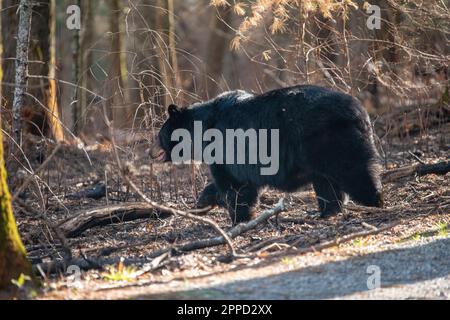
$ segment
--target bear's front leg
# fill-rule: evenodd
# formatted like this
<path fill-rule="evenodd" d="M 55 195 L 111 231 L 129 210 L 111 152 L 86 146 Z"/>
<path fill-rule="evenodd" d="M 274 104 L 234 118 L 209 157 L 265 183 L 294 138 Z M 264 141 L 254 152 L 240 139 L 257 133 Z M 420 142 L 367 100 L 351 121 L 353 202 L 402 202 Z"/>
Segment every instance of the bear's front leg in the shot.
<path fill-rule="evenodd" d="M 200 208 L 198 209 L 209 207 L 222 206 L 223 208 L 224 204 L 220 199 L 220 195 L 215 183 L 209 183 L 204 189 L 201 193 L 196 203 L 196 208 Z"/>
<path fill-rule="evenodd" d="M 258 199 L 258 193 L 257 189 L 248 185 L 244 185 L 237 188 L 231 188 L 226 191 L 225 196 L 226 207 L 230 215 L 233 225 L 249 221 L 254 218 L 255 212 L 253 211 L 254 207 L 257 203 Z"/>
<path fill-rule="evenodd" d="M 320 211 L 323 218 L 327 217 L 332 216 L 342 211 L 342 205 L 346 203 L 348 198 L 346 194 L 342 192 L 338 185 L 327 178 L 322 176 L 316 176 L 313 180 L 313 185 L 316 195 Z"/>

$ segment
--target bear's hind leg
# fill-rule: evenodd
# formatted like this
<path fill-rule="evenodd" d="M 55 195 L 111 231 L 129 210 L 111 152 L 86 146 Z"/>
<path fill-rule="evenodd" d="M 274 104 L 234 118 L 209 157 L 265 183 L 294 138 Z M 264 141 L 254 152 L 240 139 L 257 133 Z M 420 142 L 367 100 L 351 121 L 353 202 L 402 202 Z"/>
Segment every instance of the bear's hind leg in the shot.
<path fill-rule="evenodd" d="M 321 217 L 328 217 L 336 214 L 342 211 L 342 206 L 347 200 L 347 195 L 343 192 L 341 190 L 336 183 L 333 182 L 323 176 L 316 176 L 313 180 L 313 185 L 316 195 L 319 207 L 321 213 Z"/>

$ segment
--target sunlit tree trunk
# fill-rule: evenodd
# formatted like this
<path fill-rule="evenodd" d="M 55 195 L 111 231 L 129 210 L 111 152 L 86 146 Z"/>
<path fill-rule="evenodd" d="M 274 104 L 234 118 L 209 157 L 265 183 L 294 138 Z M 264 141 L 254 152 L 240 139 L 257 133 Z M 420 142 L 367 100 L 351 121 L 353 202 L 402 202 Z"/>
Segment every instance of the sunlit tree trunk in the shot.
<path fill-rule="evenodd" d="M 3 76 L 3 70 L 1 60 L 2 62 L 4 58 L 3 55 L 3 39 L 2 32 L 3 28 L 2 21 L 2 15 L 3 9 L 2 11 L 3 5 L 2 7 L 3 2 L 0 0 L 0 108 L 4 107 L 3 106 L 3 88 L 2 84 Z M 0 125 L 0 130 L 2 129 Z M 1 111 L 0 114 L 1 116 Z"/>
<path fill-rule="evenodd" d="M 46 112 L 53 138 L 59 142 L 64 140 L 64 135 L 60 120 L 57 97 L 56 76 L 56 71 L 55 73 L 56 63 L 56 9 L 56 5 L 55 0 L 50 0 L 48 3 L 48 17 L 50 34 L 49 35 L 49 50 L 50 58 L 48 68 L 48 87 L 46 92 L 47 98 L 47 108 Z"/>
<path fill-rule="evenodd" d="M 2 130 L 0 130 L 0 289 L 11 285 L 11 280 L 16 279 L 22 274 L 32 276 L 32 268 L 27 258 L 25 249 L 21 241 L 16 224 L 12 209 L 11 198 L 7 184 L 7 174 L 4 160 L 3 143 L 3 137 Z M 3 74 L 1 64 L 0 66 L 0 83 L 2 79 Z M 2 120 L 0 112 L 0 129 Z M 0 44 L 0 55 L 2 50 Z M 0 12 L 1 10 L 1 3 L 0 5 Z"/>
<path fill-rule="evenodd" d="M 4 288 L 11 285 L 11 279 L 16 279 L 22 274 L 30 276 L 32 275 L 31 265 L 27 259 L 25 249 L 21 241 L 17 228 L 12 210 L 11 199 L 7 184 L 7 175 L 4 158 L 2 126 L 2 118 L 0 112 L 0 288 Z M 2 57 L 3 51 L 3 39 L 0 32 L 0 57 Z M 0 63 L 0 84 L 3 80 L 3 69 Z M 2 12 L 2 4 L 0 1 L 0 12 Z M 0 30 L 4 28 L 0 23 Z M 0 97 L 2 91 L 0 86 Z"/>

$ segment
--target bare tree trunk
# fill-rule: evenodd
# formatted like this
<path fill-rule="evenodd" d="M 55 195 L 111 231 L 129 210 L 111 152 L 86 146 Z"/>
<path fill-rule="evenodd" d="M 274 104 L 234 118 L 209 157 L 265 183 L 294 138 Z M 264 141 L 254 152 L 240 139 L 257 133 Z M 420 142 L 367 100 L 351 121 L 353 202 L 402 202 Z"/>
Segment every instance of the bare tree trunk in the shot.
<path fill-rule="evenodd" d="M 79 69 L 80 69 L 79 76 L 81 77 L 80 82 L 81 88 L 78 95 L 79 103 L 77 106 L 79 110 L 77 121 L 77 134 L 80 134 L 86 123 L 88 103 L 88 94 L 86 90 L 91 88 L 91 73 L 89 69 L 92 64 L 92 56 L 90 48 L 92 43 L 93 27 L 93 1 L 84 1 L 78 0 L 82 13 L 82 28 L 80 36 Z"/>
<path fill-rule="evenodd" d="M 208 53 L 206 64 L 206 94 L 210 97 L 214 96 L 217 92 L 218 86 L 220 84 L 222 75 L 224 58 L 225 58 L 232 30 L 229 26 L 232 18 L 232 10 L 228 7 L 219 7 L 217 14 L 214 15 L 213 21 L 209 38 Z"/>
<path fill-rule="evenodd" d="M 145 63 L 140 65 L 139 71 L 140 75 L 139 79 L 140 95 L 139 93 L 140 103 L 146 103 L 150 102 L 146 120 L 146 125 L 154 129 L 154 121 L 162 116 L 165 111 L 164 106 L 166 98 L 162 92 L 164 89 L 162 84 L 166 83 L 162 75 L 160 68 L 161 63 L 159 46 L 160 42 L 159 35 L 153 30 L 157 30 L 157 13 L 160 9 L 157 8 L 156 0 L 142 0 L 142 5 L 139 10 L 142 15 L 138 28 L 144 28 L 148 31 L 139 35 L 138 40 L 142 45 L 140 48 L 138 61 L 145 61 Z M 149 56 L 148 52 L 153 52 Z"/>
<path fill-rule="evenodd" d="M 170 29 L 168 16 L 167 13 L 167 0 L 156 0 L 155 17 L 155 25 L 157 33 L 156 39 L 158 54 L 158 63 L 161 80 L 164 87 L 163 89 L 164 103 L 166 107 L 170 104 L 175 102 L 174 99 L 174 88 L 175 90 L 174 72 L 171 61 L 169 43 L 167 31 Z"/>
<path fill-rule="evenodd" d="M 127 125 L 131 119 L 131 114 L 128 106 L 126 105 L 129 103 L 127 81 L 127 73 L 125 49 L 123 36 L 122 19 L 122 8 L 120 0 L 109 0 L 111 14 L 110 15 L 110 30 L 112 34 L 112 41 L 111 50 L 112 54 L 111 75 L 112 92 L 113 96 L 111 101 L 113 105 L 113 110 L 112 114 L 114 121 L 115 128 L 123 127 Z"/>
<path fill-rule="evenodd" d="M 181 85 L 181 81 L 179 72 L 178 67 L 178 62 L 176 48 L 176 30 L 175 17 L 174 4 L 174 0 L 167 0 L 168 15 L 169 27 L 169 40 L 170 62 L 173 73 L 175 87 L 179 89 Z"/>
<path fill-rule="evenodd" d="M 55 140 L 59 141 L 63 140 L 63 131 L 61 126 L 56 95 L 55 64 L 55 19 L 54 15 L 55 7 L 55 0 L 42 0 L 38 2 L 30 0 L 26 2 L 33 4 L 33 9 L 29 13 L 28 30 L 21 31 L 21 22 L 19 22 L 17 45 L 16 51 L 18 55 L 15 62 L 15 76 L 23 79 L 24 83 L 16 83 L 13 102 L 13 128 L 12 137 L 17 140 L 25 131 L 38 135 L 52 135 Z M 22 46 L 20 36 L 27 36 L 26 55 Z M 17 97 L 19 100 L 20 110 L 14 108 L 14 101 Z M 29 77 L 27 74 L 38 75 L 38 77 Z M 24 10 L 19 5 L 20 13 Z"/>
<path fill-rule="evenodd" d="M 33 4 L 31 0 L 20 0 L 19 13 L 20 14 L 17 40 L 16 59 L 16 68 L 15 87 L 12 111 L 13 116 L 12 129 L 12 136 L 15 141 L 20 144 L 21 142 L 21 130 L 22 126 L 21 119 L 21 113 L 24 103 L 24 97 L 25 95 L 28 77 L 28 61 L 29 45 L 31 21 L 32 17 Z M 15 149 L 14 141 L 11 144 L 10 153 Z"/>
<path fill-rule="evenodd" d="M 398 22 L 398 13 L 394 8 L 390 6 L 388 1 L 382 0 L 375 0 L 372 4 L 378 5 L 381 9 L 381 13 L 383 18 L 381 21 L 381 29 L 374 29 L 372 36 L 375 41 L 371 44 L 370 48 L 373 53 L 373 59 L 376 61 L 385 61 L 382 63 L 387 65 L 393 73 L 396 73 L 396 66 L 399 60 L 399 53 L 396 44 L 398 41 L 396 37 Z M 369 75 L 369 82 L 366 88 L 372 97 L 372 103 L 375 109 L 379 112 L 383 112 L 382 108 L 385 108 L 380 102 L 380 93 L 379 91 L 382 86 L 379 82 L 377 72 L 375 66 L 374 69 Z"/>
<path fill-rule="evenodd" d="M 78 29 L 73 30 L 72 47 L 72 82 L 78 86 L 74 88 L 73 92 L 71 104 L 72 128 L 73 133 L 77 136 L 80 132 L 81 118 L 82 113 L 81 110 L 80 91 L 78 87 L 80 84 L 80 67 L 81 63 L 80 36 L 80 30 Z M 81 0 L 77 0 L 77 4 L 80 9 L 82 5 Z"/>

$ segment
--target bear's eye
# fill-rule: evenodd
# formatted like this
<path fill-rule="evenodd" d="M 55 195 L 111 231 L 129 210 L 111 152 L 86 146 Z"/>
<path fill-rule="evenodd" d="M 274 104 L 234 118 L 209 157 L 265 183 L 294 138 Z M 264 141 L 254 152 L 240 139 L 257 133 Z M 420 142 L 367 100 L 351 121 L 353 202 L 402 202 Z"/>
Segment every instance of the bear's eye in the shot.
<path fill-rule="evenodd" d="M 168 113 L 170 118 L 174 118 L 179 117 L 177 116 L 181 113 L 181 109 L 178 106 L 174 105 L 170 105 L 168 108 Z"/>

